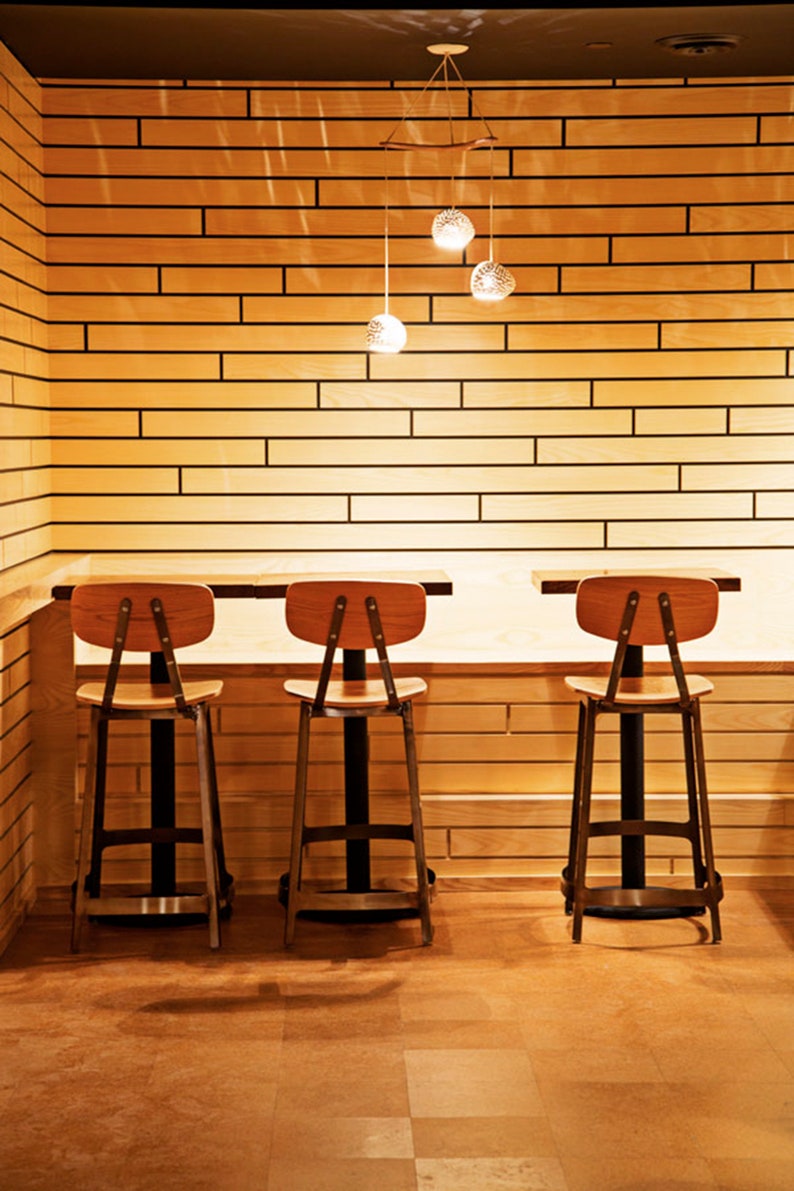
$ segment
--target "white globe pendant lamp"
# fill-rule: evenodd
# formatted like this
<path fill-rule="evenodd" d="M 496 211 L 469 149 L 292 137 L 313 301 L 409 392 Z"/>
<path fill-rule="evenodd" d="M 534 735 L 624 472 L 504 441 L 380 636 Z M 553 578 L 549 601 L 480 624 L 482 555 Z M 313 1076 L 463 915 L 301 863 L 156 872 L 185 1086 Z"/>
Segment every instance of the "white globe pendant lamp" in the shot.
<path fill-rule="evenodd" d="M 367 328 L 366 344 L 367 350 L 380 353 L 397 354 L 405 347 L 407 340 L 407 332 L 403 323 L 389 312 L 389 212 L 388 169 L 385 173 L 384 222 L 384 311 L 371 319 Z"/>
<path fill-rule="evenodd" d="M 470 277 L 470 290 L 473 297 L 479 301 L 489 303 L 501 301 L 512 293 L 516 285 L 515 277 L 506 267 L 494 260 L 493 247 L 493 163 L 491 150 L 490 190 L 489 195 L 489 257 L 475 266 Z"/>

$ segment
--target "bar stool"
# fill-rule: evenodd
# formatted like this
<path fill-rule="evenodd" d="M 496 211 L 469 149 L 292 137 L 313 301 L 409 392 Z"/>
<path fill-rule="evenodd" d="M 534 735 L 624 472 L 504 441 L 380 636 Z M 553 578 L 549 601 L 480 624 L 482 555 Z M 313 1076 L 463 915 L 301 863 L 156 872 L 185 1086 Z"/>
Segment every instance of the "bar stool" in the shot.
<path fill-rule="evenodd" d="M 219 903 L 221 874 L 225 874 L 222 835 L 209 706 L 222 692 L 222 680 L 183 682 L 173 651 L 205 640 L 215 624 L 213 591 L 201 584 L 164 582 L 97 582 L 76 586 L 70 603 L 73 632 L 80 640 L 112 651 L 104 681 L 82 683 L 76 693 L 77 703 L 91 708 L 77 874 L 74 890 L 71 948 L 78 952 L 83 923 L 88 915 L 207 914 L 211 949 L 220 947 Z M 109 723 L 136 720 L 176 720 L 182 718 L 191 721 L 195 732 L 201 827 L 105 828 L 105 802 Z M 115 896 L 101 892 L 101 858 L 105 848 L 140 843 L 153 844 L 198 844 L 202 846 L 206 891 L 159 898 L 151 896 Z M 128 680 L 120 674 L 124 650 L 163 654 L 169 680 L 167 684 Z"/>
<path fill-rule="evenodd" d="M 572 941 L 581 942 L 583 912 L 589 907 L 617 907 L 629 911 L 639 908 L 710 910 L 713 943 L 721 941 L 718 903 L 723 895 L 722 879 L 715 868 L 704 758 L 700 699 L 713 691 L 713 683 L 698 674 L 685 675 L 677 644 L 709 634 L 717 621 L 719 592 L 713 580 L 675 575 L 591 575 L 577 584 L 576 613 L 578 625 L 588 633 L 617 642 L 609 675 L 567 676 L 564 683 L 580 697 L 572 814 L 568 863 L 562 874 L 561 888 L 566 900 L 566 912 L 573 912 Z M 591 798 L 597 718 L 606 714 L 632 715 L 673 714 L 681 718 L 688 811 L 687 820 L 653 820 L 641 818 L 591 822 Z M 653 835 L 681 837 L 690 843 L 694 886 L 687 889 L 665 887 L 621 888 L 586 885 L 589 838 L 611 835 L 641 837 Z M 624 677 L 623 666 L 628 648 L 666 644 L 672 673 Z"/>
<path fill-rule="evenodd" d="M 286 595 L 286 621 L 291 634 L 305 641 L 326 646 L 318 681 L 289 680 L 284 683 L 286 693 L 300 701 L 300 711 L 289 869 L 286 896 L 285 946 L 293 942 L 296 916 L 301 910 L 360 910 L 414 908 L 420 915 L 422 943 L 431 944 L 430 887 L 425 853 L 413 716 L 412 699 L 427 692 L 426 682 L 418 677 L 393 678 L 387 647 L 415 638 L 425 624 L 426 596 L 421 584 L 402 581 L 342 579 L 303 580 L 290 583 Z M 314 827 L 305 823 L 311 722 L 318 718 L 356 719 L 392 715 L 402 720 L 411 819 L 408 824 L 358 822 Z M 405 892 L 357 890 L 316 891 L 304 886 L 302 879 L 303 853 L 308 844 L 329 840 L 366 841 L 374 839 L 399 839 L 413 842 L 417 890 Z M 337 647 L 348 653 L 376 649 L 381 678 L 331 678 Z"/>

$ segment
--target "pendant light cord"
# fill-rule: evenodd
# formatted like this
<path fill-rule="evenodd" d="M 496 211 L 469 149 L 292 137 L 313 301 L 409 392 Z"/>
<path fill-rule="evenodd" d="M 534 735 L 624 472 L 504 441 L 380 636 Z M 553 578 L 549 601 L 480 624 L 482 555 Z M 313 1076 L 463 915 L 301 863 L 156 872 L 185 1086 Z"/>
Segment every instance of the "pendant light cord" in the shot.
<path fill-rule="evenodd" d="M 385 300 L 385 313 L 389 315 L 389 215 L 390 211 L 389 200 L 389 181 L 388 158 L 388 149 L 384 147 L 384 180 L 385 184 L 384 205 L 384 278 Z"/>
<path fill-rule="evenodd" d="M 444 54 L 442 62 L 443 72 L 444 90 L 447 102 L 447 114 L 450 145 L 455 143 L 451 96 L 449 88 L 448 63 L 450 61 L 449 54 Z M 455 171 L 451 168 L 450 175 L 450 206 L 452 209 L 456 208 L 456 198 Z"/>
<path fill-rule="evenodd" d="M 494 167 L 493 161 L 494 161 L 493 145 L 491 145 L 489 151 L 490 180 L 489 181 L 489 258 L 492 262 L 494 258 L 493 245 L 493 229 L 494 225 L 493 214 Z"/>

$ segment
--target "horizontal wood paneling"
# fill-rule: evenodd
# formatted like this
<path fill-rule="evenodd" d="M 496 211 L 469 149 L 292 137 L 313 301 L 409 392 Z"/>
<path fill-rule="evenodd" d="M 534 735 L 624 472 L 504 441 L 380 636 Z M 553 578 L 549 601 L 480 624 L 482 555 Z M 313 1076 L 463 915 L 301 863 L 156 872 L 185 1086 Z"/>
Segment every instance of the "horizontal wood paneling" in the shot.
<path fill-rule="evenodd" d="M 48 351 L 44 185 L 45 166 L 40 111 L 40 89 L 4 47 L 0 45 L 0 171 L 3 177 L 0 240 L 3 264 L 0 291 L 0 573 L 50 550 L 52 513 L 48 498 L 47 471 L 33 469 L 49 462 Z M 34 861 L 33 746 L 28 628 L 23 624 L 0 635 L 0 953 L 18 928 L 35 897 Z"/>
<path fill-rule="evenodd" d="M 33 857 L 34 810 L 33 805 L 33 737 L 31 713 L 31 679 L 29 655 L 29 633 L 24 625 L 0 637 L 0 950 L 19 925 L 32 901 L 34 892 Z"/>
<path fill-rule="evenodd" d="M 416 702 L 419 766 L 429 853 L 441 881 L 475 875 L 497 882 L 531 876 L 556 877 L 565 862 L 578 706 L 563 682 L 566 666 L 547 668 L 431 667 L 427 697 Z M 719 866 L 733 875 L 794 872 L 794 744 L 794 674 L 721 669 L 702 672 L 714 682 L 715 692 L 704 701 L 705 746 Z M 276 876 L 286 868 L 297 728 L 297 707 L 283 692 L 283 679 L 293 667 L 190 668 L 191 676 L 223 674 L 225 691 L 214 713 L 216 752 L 229 865 L 244 887 L 274 891 Z M 646 812 L 651 816 L 685 818 L 683 754 L 676 720 L 656 716 L 646 721 Z M 117 826 L 145 822 L 148 811 L 148 737 L 139 725 L 118 725 L 110 750 L 110 810 Z M 370 732 L 371 817 L 401 820 L 407 813 L 401 733 L 393 721 L 373 721 Z M 313 823 L 338 822 L 343 802 L 343 748 L 340 724 L 326 721 L 316 724 L 310 757 L 309 816 Z M 595 814 L 615 818 L 619 801 L 619 737 L 617 726 L 605 720 L 596 752 Z M 181 725 L 177 735 L 177 785 L 181 822 L 196 820 L 193 742 Z M 683 841 L 658 839 L 648 841 L 648 871 L 659 875 L 686 872 Z M 376 875 L 410 877 L 412 858 L 402 845 L 372 842 Z M 338 844 L 309 848 L 309 872 L 332 880 L 344 877 L 344 858 Z M 145 879 L 145 851 L 127 848 L 118 859 L 109 854 L 108 876 L 117 880 Z M 595 870 L 604 874 L 618 871 L 619 844 L 605 839 L 593 843 Z M 87 718 L 81 710 L 78 723 L 81 778 Z M 80 678 L 97 673 L 90 667 L 79 669 Z"/>

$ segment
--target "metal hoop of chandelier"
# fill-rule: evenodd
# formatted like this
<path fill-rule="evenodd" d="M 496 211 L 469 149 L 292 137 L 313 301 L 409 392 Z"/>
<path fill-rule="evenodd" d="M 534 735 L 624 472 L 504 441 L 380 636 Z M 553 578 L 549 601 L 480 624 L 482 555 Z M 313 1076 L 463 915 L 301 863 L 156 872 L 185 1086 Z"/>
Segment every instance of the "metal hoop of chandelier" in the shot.
<path fill-rule="evenodd" d="M 450 43 L 438 43 L 427 47 L 429 53 L 441 57 L 441 61 L 411 105 L 386 139 L 378 143 L 384 148 L 402 150 L 426 149 L 466 151 L 493 145 L 497 139 L 476 104 L 472 94 L 454 60 L 455 56 L 467 52 L 469 48 L 466 44 Z M 446 142 L 436 142 L 405 139 L 396 139 L 400 129 L 405 127 L 419 104 L 439 75 L 443 76 L 443 90 L 446 101 L 449 138 Z M 461 139 L 455 138 L 449 75 L 450 65 L 466 96 L 477 121 L 482 125 L 483 131 L 482 135 Z"/>

